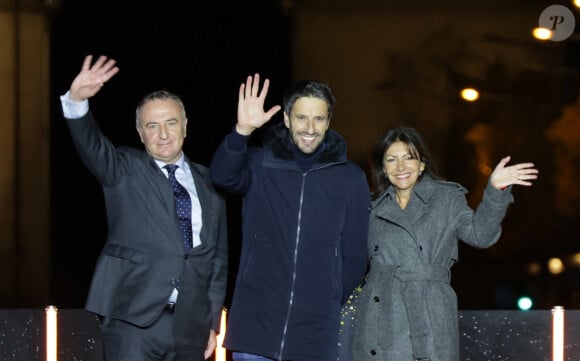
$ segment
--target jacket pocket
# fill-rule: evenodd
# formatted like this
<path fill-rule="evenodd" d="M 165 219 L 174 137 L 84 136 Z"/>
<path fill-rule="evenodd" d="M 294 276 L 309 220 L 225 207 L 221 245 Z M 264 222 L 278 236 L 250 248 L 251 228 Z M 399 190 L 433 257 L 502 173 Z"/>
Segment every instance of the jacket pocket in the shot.
<path fill-rule="evenodd" d="M 117 244 L 107 244 L 104 248 L 102 253 L 105 255 L 123 259 L 127 260 L 133 263 L 142 263 L 144 260 L 144 254 L 142 251 L 128 247 Z"/>

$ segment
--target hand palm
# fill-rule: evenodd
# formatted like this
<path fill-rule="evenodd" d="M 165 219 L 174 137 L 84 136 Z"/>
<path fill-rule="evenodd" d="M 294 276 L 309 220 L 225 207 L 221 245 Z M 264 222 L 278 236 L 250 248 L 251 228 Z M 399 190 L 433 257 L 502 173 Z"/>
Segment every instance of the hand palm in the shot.
<path fill-rule="evenodd" d="M 75 78 L 71 84 L 70 93 L 71 98 L 76 101 L 81 101 L 89 98 L 95 95 L 109 79 L 115 75 L 119 70 L 115 65 L 116 61 L 101 55 L 91 67 L 92 57 L 90 54 L 89 56 L 85 57 L 81 71 Z"/>
<path fill-rule="evenodd" d="M 272 118 L 272 116 L 282 108 L 279 106 L 274 106 L 267 111 L 264 111 L 264 106 L 265 98 L 267 94 L 269 86 L 269 79 L 265 80 L 261 91 L 259 91 L 259 74 L 255 74 L 254 77 L 248 76 L 245 84 L 242 83 L 239 90 L 238 107 L 238 120 L 236 129 L 243 134 L 249 134 L 254 130 L 260 127 Z"/>
<path fill-rule="evenodd" d="M 85 99 L 93 96 L 99 91 L 102 86 L 102 83 L 99 78 L 95 74 L 88 71 L 81 71 L 74 80 L 71 87 L 80 97 Z"/>
<path fill-rule="evenodd" d="M 258 128 L 267 122 L 270 118 L 266 114 L 263 108 L 263 102 L 256 98 L 251 99 L 247 99 L 242 102 L 241 103 L 238 109 L 238 118 L 241 123 L 246 126 L 250 126 L 254 128 Z"/>
<path fill-rule="evenodd" d="M 516 185 L 530 186 L 532 185 L 531 180 L 537 179 L 538 170 L 534 168 L 534 163 L 520 163 L 509 166 L 505 166 L 511 158 L 509 156 L 502 159 L 494 169 L 490 177 L 490 181 L 493 186 L 498 189 L 502 189 L 511 185 Z"/>

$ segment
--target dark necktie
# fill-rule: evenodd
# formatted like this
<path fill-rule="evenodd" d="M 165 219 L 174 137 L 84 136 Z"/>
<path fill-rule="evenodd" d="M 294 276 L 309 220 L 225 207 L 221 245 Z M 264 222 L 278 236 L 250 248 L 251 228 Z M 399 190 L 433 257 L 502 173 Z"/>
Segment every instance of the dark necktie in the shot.
<path fill-rule="evenodd" d="M 191 199 L 187 191 L 177 180 L 175 176 L 175 170 L 179 167 L 174 164 L 168 164 L 163 167 L 168 171 L 168 178 L 173 190 L 176 211 L 178 218 L 179 227 L 183 237 L 183 244 L 186 252 L 192 249 L 192 245 L 191 208 Z"/>

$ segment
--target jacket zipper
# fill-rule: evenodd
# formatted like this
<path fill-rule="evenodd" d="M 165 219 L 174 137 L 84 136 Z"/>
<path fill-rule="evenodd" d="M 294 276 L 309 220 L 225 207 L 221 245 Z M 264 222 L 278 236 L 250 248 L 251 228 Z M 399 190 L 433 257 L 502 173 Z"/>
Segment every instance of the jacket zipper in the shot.
<path fill-rule="evenodd" d="M 302 182 L 301 187 L 299 207 L 297 224 L 297 228 L 294 253 L 293 268 L 291 288 L 288 309 L 284 325 L 278 360 L 282 361 L 283 351 L 284 353 L 285 339 L 286 335 L 293 303 L 294 292 L 296 277 L 296 273 L 298 253 L 298 249 L 300 237 L 302 209 L 304 197 L 305 179 L 307 175 L 307 171 L 302 174 Z"/>
<path fill-rule="evenodd" d="M 317 168 L 314 168 L 302 173 L 302 179 L 300 197 L 297 225 L 296 239 L 295 244 L 294 255 L 292 279 L 288 310 L 285 321 L 283 331 L 279 352 L 277 360 L 282 361 L 283 360 L 283 356 L 287 331 L 293 303 L 294 292 L 296 277 L 296 273 L 298 253 L 299 239 L 300 241 L 301 223 L 302 209 L 304 198 L 305 183 L 306 177 L 309 172 L 322 169 L 327 168 L 335 164 L 339 164 L 341 162 L 334 162 L 327 164 L 323 165 Z"/>

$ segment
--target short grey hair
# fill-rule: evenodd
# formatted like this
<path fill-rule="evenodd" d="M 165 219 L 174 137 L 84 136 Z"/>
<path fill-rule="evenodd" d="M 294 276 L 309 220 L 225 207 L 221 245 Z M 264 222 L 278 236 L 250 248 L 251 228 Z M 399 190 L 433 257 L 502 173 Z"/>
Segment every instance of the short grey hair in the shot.
<path fill-rule="evenodd" d="M 168 91 L 162 90 L 158 90 L 160 91 L 155 91 L 149 94 L 142 98 L 138 105 L 136 109 L 136 127 L 139 128 L 140 126 L 140 121 L 142 108 L 148 103 L 155 100 L 171 100 L 175 102 L 181 109 L 183 120 L 187 119 L 186 118 L 186 114 L 184 105 L 180 97 L 175 94 Z"/>

